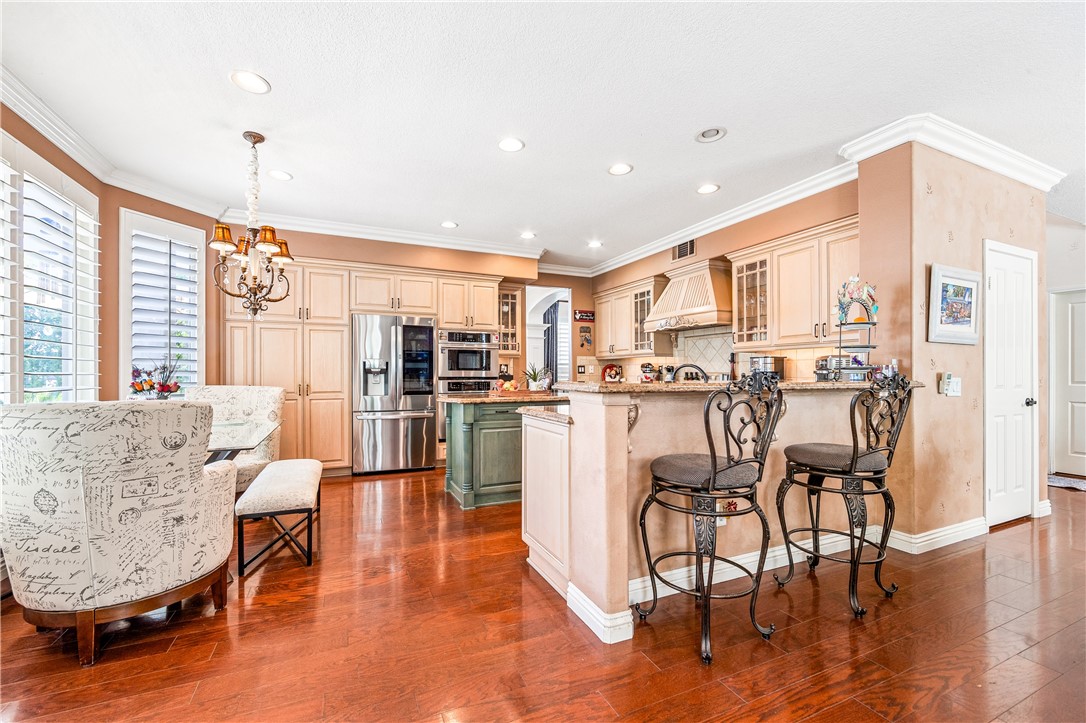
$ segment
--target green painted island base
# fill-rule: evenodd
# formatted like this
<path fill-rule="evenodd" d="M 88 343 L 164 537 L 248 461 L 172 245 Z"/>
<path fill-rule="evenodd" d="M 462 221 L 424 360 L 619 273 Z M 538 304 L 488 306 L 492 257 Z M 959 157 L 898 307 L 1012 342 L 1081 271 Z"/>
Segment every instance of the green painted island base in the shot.
<path fill-rule="evenodd" d="M 522 447 L 521 416 L 514 410 L 527 404 L 554 405 L 555 399 L 544 397 L 531 400 L 515 399 L 507 403 L 474 403 L 467 401 L 446 401 L 446 465 L 445 490 L 454 496 L 464 510 L 484 506 L 521 501 Z"/>

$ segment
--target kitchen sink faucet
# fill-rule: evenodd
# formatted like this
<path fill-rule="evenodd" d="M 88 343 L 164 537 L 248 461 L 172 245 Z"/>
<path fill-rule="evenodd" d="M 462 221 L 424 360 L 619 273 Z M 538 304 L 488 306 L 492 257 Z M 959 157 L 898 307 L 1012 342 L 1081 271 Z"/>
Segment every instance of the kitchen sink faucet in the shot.
<path fill-rule="evenodd" d="M 709 382 L 709 375 L 700 367 L 694 364 L 684 364 L 675 368 L 673 372 L 669 375 L 670 378 L 665 377 L 664 382 L 675 382 L 678 378 L 678 374 L 682 369 L 689 368 L 696 370 L 702 377 L 701 381 L 705 382 Z"/>

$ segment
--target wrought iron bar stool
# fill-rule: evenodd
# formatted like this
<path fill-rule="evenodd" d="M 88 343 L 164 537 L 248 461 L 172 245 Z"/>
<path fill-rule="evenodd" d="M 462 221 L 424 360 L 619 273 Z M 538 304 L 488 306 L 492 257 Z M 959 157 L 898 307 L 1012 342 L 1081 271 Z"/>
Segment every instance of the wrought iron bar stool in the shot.
<path fill-rule="evenodd" d="M 712 661 L 710 630 L 711 600 L 750 596 L 750 618 L 755 628 L 766 640 L 775 631 L 775 625 L 763 626 L 755 620 L 756 602 L 770 537 L 768 521 L 756 498 L 756 486 L 761 479 L 767 453 L 781 412 L 783 397 L 776 374 L 756 372 L 710 394 L 705 403 L 703 413 L 709 454 L 673 454 L 656 458 L 651 462 L 652 487 L 640 513 L 640 529 L 653 592 L 652 604 L 646 609 L 639 603 L 634 606 L 642 621 L 657 608 L 657 580 L 682 593 L 694 596 L 701 606 L 701 657 L 706 664 Z M 763 535 L 756 571 L 716 553 L 717 519 L 752 514 L 759 516 Z M 646 514 L 654 504 L 671 511 L 692 516 L 695 551 L 668 552 L 653 558 L 646 530 Z M 751 579 L 751 588 L 736 593 L 712 593 L 716 561 L 733 566 Z M 695 561 L 695 579 L 692 588 L 681 587 L 660 573 L 658 566 L 661 562 L 676 557 L 693 557 Z M 720 454 L 714 437 L 714 426 L 724 444 Z"/>
<path fill-rule="evenodd" d="M 874 565 L 875 581 L 889 599 L 898 589 L 896 584 L 884 585 L 881 574 L 895 513 L 894 500 L 885 483 L 896 445 L 907 415 L 912 393 L 911 382 L 902 374 L 875 377 L 870 386 L 853 396 L 850 407 L 853 444 L 808 443 L 787 446 L 784 451 L 787 462 L 786 473 L 778 488 L 776 503 L 788 558 L 788 571 L 783 579 L 773 574 L 781 588 L 794 576 L 793 546 L 805 554 L 809 568 L 812 572 L 822 558 L 850 564 L 849 597 L 854 616 L 861 617 L 868 611 L 859 604 L 857 585 L 860 565 Z M 821 527 L 822 493 L 840 494 L 845 503 L 849 524 L 848 531 Z M 793 485 L 806 489 L 810 526 L 790 528 L 786 522 L 785 505 L 787 493 Z M 868 519 L 866 498 L 872 495 L 882 496 L 885 512 L 881 533 L 877 542 L 867 538 Z M 847 538 L 849 542 L 849 558 L 821 552 L 820 541 L 823 534 Z M 796 542 L 792 537 L 798 533 L 811 533 L 811 548 Z M 865 544 L 877 551 L 865 560 L 863 556 Z M 825 486 L 826 478 L 840 479 L 840 486 Z"/>

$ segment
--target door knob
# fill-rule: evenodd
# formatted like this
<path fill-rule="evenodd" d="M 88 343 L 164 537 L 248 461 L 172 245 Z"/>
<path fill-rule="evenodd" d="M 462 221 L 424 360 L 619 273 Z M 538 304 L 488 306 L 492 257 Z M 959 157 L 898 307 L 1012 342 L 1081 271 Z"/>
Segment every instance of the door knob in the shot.
<path fill-rule="evenodd" d="M 1037 405 L 1037 401 L 1032 398 L 1028 398 L 1025 400 L 1025 404 L 1027 407 L 1031 407 Z"/>

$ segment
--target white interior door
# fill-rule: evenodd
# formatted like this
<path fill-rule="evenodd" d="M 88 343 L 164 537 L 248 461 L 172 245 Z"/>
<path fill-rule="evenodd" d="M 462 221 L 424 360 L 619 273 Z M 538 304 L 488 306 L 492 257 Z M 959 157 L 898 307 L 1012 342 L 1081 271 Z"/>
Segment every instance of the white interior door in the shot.
<path fill-rule="evenodd" d="M 1032 251 L 985 240 L 984 341 L 985 375 L 985 479 L 987 498 L 985 514 L 988 525 L 994 525 L 1031 514 L 1037 495 L 1037 452 L 1039 445 L 1037 434 L 1037 331 L 1036 308 L 1037 293 L 1036 254 Z"/>
<path fill-rule="evenodd" d="M 1086 290 L 1052 295 L 1052 349 L 1050 403 L 1052 407 L 1050 436 L 1051 444 L 1051 472 L 1086 476 Z"/>

